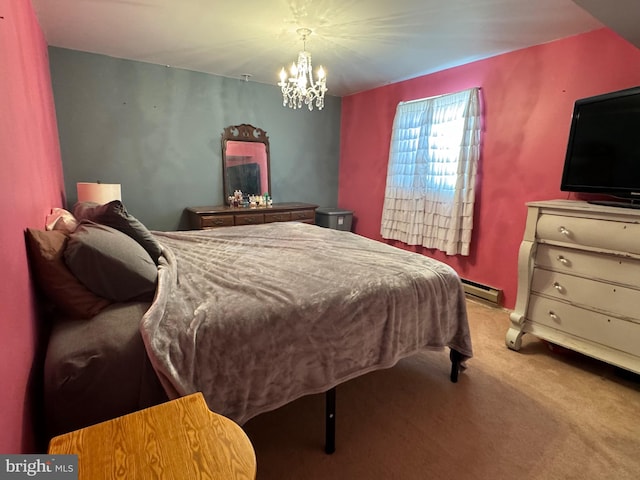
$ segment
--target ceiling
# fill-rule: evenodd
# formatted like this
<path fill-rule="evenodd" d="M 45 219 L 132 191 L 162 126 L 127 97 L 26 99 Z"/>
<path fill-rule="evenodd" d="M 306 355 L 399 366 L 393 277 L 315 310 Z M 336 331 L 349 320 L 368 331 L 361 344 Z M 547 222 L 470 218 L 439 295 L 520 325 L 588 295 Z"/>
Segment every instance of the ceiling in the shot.
<path fill-rule="evenodd" d="M 606 3 L 609 13 L 617 11 L 617 17 L 626 17 L 608 1 L 592 0 L 387 0 L 55 0 L 31 0 L 48 45 L 243 79 L 244 74 L 251 75 L 248 80 L 276 85 L 281 67 L 290 65 L 304 45 L 295 31 L 301 26 L 313 30 L 305 45 L 312 55 L 314 67 L 324 66 L 330 95 L 343 96 L 485 58 L 601 28 L 603 24 L 576 3 Z M 614 0 L 622 2 L 640 3 L 636 0 Z"/>
<path fill-rule="evenodd" d="M 577 4 L 597 18 L 607 26 L 615 31 L 621 36 L 626 39 L 640 49 L 640 26 L 638 21 L 640 18 L 640 1 L 636 0 L 572 0 Z"/>

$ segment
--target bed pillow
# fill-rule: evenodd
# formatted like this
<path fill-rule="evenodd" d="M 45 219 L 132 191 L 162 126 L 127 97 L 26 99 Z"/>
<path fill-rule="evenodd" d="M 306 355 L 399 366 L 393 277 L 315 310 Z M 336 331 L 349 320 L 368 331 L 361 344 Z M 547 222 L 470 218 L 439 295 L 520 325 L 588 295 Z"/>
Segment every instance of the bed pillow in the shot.
<path fill-rule="evenodd" d="M 71 233 L 78 227 L 78 221 L 71 212 L 61 208 L 53 208 L 51 214 L 48 215 L 46 221 L 46 230 L 60 230 L 66 233 Z"/>
<path fill-rule="evenodd" d="M 73 234 L 71 234 L 64 252 L 64 259 L 71 272 L 90 290 L 95 294 L 116 302 L 135 300 L 151 299 L 155 291 L 157 276 L 157 266 L 145 249 L 131 237 L 111 227 L 83 220 Z"/>
<path fill-rule="evenodd" d="M 114 228 L 126 234 L 138 242 L 149 254 L 156 264 L 161 253 L 161 246 L 157 240 L 143 224 L 132 215 L 128 213 L 123 203 L 119 200 L 115 200 L 104 204 L 99 204 L 92 202 L 82 202 L 75 205 L 73 210 L 73 214 L 79 221 L 84 220 L 88 220 Z"/>
<path fill-rule="evenodd" d="M 111 303 L 111 302 L 96 295 L 85 287 L 71 272 L 67 267 L 64 261 L 63 254 L 67 241 L 67 234 L 58 230 L 46 231 L 27 229 L 26 237 L 33 274 L 38 285 L 50 301 L 60 310 L 73 318 L 91 319 Z"/>

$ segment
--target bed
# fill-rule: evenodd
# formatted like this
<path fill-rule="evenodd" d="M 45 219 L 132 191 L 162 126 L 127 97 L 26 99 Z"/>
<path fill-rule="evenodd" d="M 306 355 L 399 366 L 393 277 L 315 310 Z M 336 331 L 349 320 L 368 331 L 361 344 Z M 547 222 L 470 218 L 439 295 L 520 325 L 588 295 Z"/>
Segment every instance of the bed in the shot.
<path fill-rule="evenodd" d="M 251 418 L 309 394 L 328 392 L 328 409 L 334 408 L 336 385 L 374 370 L 393 366 L 398 360 L 425 349 L 450 349 L 453 381 L 472 352 L 463 287 L 455 271 L 441 262 L 347 232 L 293 222 L 222 228 L 208 231 L 148 232 L 119 202 L 72 212 L 79 224 L 64 232 L 60 256 L 73 277 L 106 305 L 82 318 L 60 308 L 53 323 L 45 364 L 45 396 L 50 434 L 56 434 L 197 391 L 202 391 L 210 408 L 242 424 Z M 91 254 L 77 254 L 80 233 L 89 231 L 108 232 L 109 242 L 91 240 Z M 146 262 L 133 280 L 109 263 L 125 255 L 125 271 L 137 261 Z M 116 237 L 131 244 L 116 246 L 105 265 L 101 256 Z M 103 212 L 115 210 L 117 214 L 109 222 Z"/>

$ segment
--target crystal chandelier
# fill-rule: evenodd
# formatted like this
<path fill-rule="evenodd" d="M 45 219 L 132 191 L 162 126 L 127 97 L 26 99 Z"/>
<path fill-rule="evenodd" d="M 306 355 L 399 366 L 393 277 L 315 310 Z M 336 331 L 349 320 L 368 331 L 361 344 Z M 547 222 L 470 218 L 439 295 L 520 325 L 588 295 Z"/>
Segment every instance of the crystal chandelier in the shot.
<path fill-rule="evenodd" d="M 307 106 L 310 111 L 313 110 L 313 103 L 320 111 L 324 106 L 324 95 L 327 90 L 325 72 L 321 66 L 317 72 L 317 80 L 314 82 L 310 53 L 306 51 L 306 38 L 311 34 L 311 30 L 306 28 L 301 28 L 296 31 L 302 37 L 303 45 L 303 50 L 299 52 L 297 63 L 293 63 L 290 69 L 290 76 L 287 80 L 287 73 L 283 67 L 280 73 L 280 81 L 278 84 L 281 88 L 283 96 L 283 106 L 288 106 L 294 109 L 302 108 L 303 104 Z"/>

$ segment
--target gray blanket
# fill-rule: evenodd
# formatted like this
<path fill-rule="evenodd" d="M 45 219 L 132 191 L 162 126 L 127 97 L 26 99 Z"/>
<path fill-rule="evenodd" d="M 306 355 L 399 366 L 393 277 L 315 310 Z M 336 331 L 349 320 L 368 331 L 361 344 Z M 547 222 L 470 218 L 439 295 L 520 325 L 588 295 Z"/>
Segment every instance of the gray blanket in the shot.
<path fill-rule="evenodd" d="M 299 223 L 273 223 L 261 225 L 223 228 L 209 231 L 153 232 L 165 249 L 160 261 L 157 295 L 141 322 L 141 331 L 150 359 L 170 398 L 202 390 L 211 409 L 242 424 L 253 416 L 279 407 L 303 395 L 322 392 L 340 383 L 373 370 L 392 366 L 401 358 L 427 348 L 452 347 L 470 359 L 472 350 L 462 285 L 454 270 L 440 262 L 347 232 Z"/>

